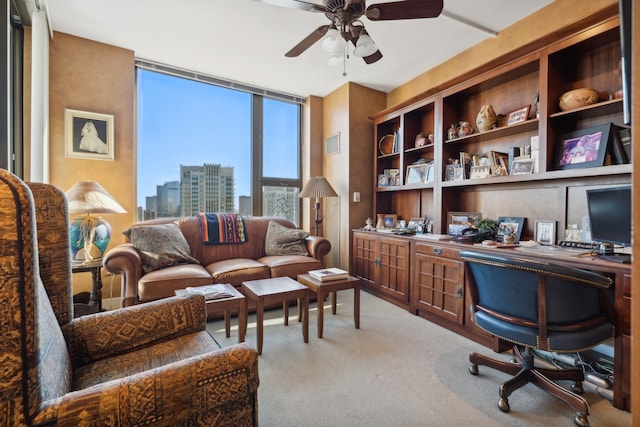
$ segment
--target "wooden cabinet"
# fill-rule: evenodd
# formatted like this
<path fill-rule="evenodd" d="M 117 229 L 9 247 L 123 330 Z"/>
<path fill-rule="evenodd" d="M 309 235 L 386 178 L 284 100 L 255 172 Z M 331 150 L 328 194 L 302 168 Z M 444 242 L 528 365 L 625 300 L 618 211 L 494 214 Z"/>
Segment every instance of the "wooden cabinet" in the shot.
<path fill-rule="evenodd" d="M 567 167 L 560 165 L 559 159 L 565 139 L 569 134 L 612 123 L 620 125 L 623 121 L 622 101 L 613 95 L 622 87 L 619 72 L 620 45 L 619 18 L 613 16 L 570 35 L 564 34 L 551 44 L 521 50 L 519 54 L 506 57 L 489 71 L 476 74 L 413 99 L 413 103 L 388 109 L 373 116 L 375 135 L 374 213 L 393 213 L 406 220 L 416 217 L 426 217 L 433 220 L 435 233 L 448 233 L 447 217 L 449 212 L 479 212 L 484 217 L 496 219 L 501 216 L 526 217 L 522 238 L 533 238 L 535 221 L 556 221 L 558 230 L 564 230 L 568 224 L 580 224 L 586 212 L 585 192 L 587 188 L 630 183 L 631 164 L 615 164 L 608 152 L 601 165 L 587 167 L 577 164 Z M 527 147 L 533 151 L 535 173 L 453 180 L 448 180 L 446 165 L 459 159 L 462 152 L 490 159 L 492 152 L 509 154 L 510 148 Z M 475 129 L 476 118 L 482 106 L 490 104 L 500 117 L 496 128 L 481 132 L 476 128 L 472 134 L 448 138 L 447 131 L 452 125 L 456 127 L 461 121 L 469 121 Z M 583 87 L 597 89 L 599 96 L 599 103 L 567 111 L 561 111 L 559 97 L 567 91 Z M 421 182 L 407 182 L 407 170 L 418 162 L 433 163 L 433 179 Z M 378 176 L 399 169 L 399 185 L 378 186 Z M 506 124 L 508 114 L 529 106 L 529 113 L 522 121 Z M 433 134 L 433 140 L 420 147 L 414 146 L 418 134 L 426 135 Z M 381 149 L 380 141 L 389 141 L 395 139 L 392 151 Z M 607 144 L 604 135 L 600 144 Z"/>
<path fill-rule="evenodd" d="M 375 295 L 379 296 L 404 308 L 408 308 L 409 300 L 409 242 L 405 239 L 380 234 L 355 231 L 353 237 L 353 263 L 352 274 L 362 280 L 362 287 Z"/>
<path fill-rule="evenodd" d="M 429 318 L 435 316 L 440 319 L 455 324 L 463 325 L 464 281 L 464 270 L 462 262 L 456 260 L 459 251 L 436 245 L 414 242 L 412 251 L 413 257 L 411 266 L 412 276 L 410 296 L 411 311 Z"/>

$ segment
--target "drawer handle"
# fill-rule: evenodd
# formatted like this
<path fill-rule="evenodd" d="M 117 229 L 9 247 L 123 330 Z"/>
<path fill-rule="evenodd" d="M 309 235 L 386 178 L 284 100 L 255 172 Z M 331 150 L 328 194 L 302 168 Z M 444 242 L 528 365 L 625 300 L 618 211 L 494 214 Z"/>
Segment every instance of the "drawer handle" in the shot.
<path fill-rule="evenodd" d="M 433 250 L 434 254 L 439 255 L 443 254 L 442 253 L 442 249 L 440 248 L 433 248 Z"/>

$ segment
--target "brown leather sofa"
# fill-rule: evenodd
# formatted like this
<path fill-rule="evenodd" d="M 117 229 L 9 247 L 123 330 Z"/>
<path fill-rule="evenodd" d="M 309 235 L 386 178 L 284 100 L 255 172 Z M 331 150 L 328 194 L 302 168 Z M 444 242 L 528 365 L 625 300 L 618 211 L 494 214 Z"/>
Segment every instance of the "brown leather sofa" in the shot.
<path fill-rule="evenodd" d="M 179 264 L 144 273 L 142 259 L 138 250 L 130 243 L 122 243 L 107 252 L 102 262 L 106 270 L 112 273 L 121 275 L 122 297 L 122 307 L 173 296 L 176 290 L 215 283 L 229 283 L 240 288 L 243 281 L 286 276 L 294 278 L 311 270 L 322 268 L 323 257 L 330 252 L 331 244 L 326 238 L 310 235 L 306 240 L 306 246 L 309 256 L 297 255 L 277 255 L 267 256 L 265 250 L 265 241 L 270 220 L 289 228 L 295 228 L 294 224 L 286 219 L 270 217 L 243 217 L 247 239 L 246 243 L 234 244 L 204 245 L 202 237 L 200 223 L 197 216 L 181 218 L 164 218 L 137 223 L 131 227 L 177 222 L 189 246 L 191 255 L 200 264 Z"/>

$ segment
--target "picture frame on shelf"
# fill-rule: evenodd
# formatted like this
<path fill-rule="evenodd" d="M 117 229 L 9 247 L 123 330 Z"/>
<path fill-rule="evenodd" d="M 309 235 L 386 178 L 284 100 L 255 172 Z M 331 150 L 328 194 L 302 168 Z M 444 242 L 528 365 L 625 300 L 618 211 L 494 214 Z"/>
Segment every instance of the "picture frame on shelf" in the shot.
<path fill-rule="evenodd" d="M 528 159 L 518 159 L 514 160 L 512 166 L 511 175 L 522 175 L 529 174 L 533 173 L 534 159 L 530 158 Z"/>
<path fill-rule="evenodd" d="M 425 183 L 427 182 L 427 176 L 428 168 L 429 164 L 425 163 L 421 163 L 423 164 L 409 165 L 408 164 L 407 169 L 405 182 L 406 184 Z"/>
<path fill-rule="evenodd" d="M 476 226 L 477 221 L 482 218 L 482 214 L 478 212 L 448 212 L 447 217 L 447 231 L 449 235 L 457 236 L 461 235 L 464 230 L 468 228 L 472 228 Z"/>
<path fill-rule="evenodd" d="M 505 235 L 511 236 L 514 240 L 510 243 L 518 243 L 521 238 L 524 226 L 525 218 L 523 217 L 504 217 L 502 216 L 498 218 L 498 236 L 504 240 Z"/>
<path fill-rule="evenodd" d="M 91 112 L 69 109 L 65 109 L 65 156 L 71 158 L 101 160 L 114 160 L 114 115 Z"/>
<path fill-rule="evenodd" d="M 531 106 L 529 104 L 521 108 L 511 112 L 507 114 L 506 125 L 508 126 L 523 122 L 527 120 L 528 118 Z"/>
<path fill-rule="evenodd" d="M 474 179 L 485 178 L 489 176 L 490 176 L 490 166 L 488 165 L 485 165 L 481 166 L 472 166 L 470 170 L 470 179 Z"/>
<path fill-rule="evenodd" d="M 386 228 L 395 228 L 397 224 L 397 214 L 385 214 L 383 218 L 384 222 Z"/>
<path fill-rule="evenodd" d="M 401 184 L 400 175 L 400 169 L 394 169 L 384 169 L 384 173 L 388 178 L 387 182 L 388 182 L 387 186 L 398 186 Z"/>
<path fill-rule="evenodd" d="M 387 175 L 383 174 L 379 174 L 378 177 L 377 186 L 380 187 L 385 187 L 389 186 L 389 178 Z"/>
<path fill-rule="evenodd" d="M 556 242 L 556 221 L 536 221 L 535 226 L 535 233 L 534 240 L 540 243 L 545 244 L 549 244 L 554 245 Z"/>
<path fill-rule="evenodd" d="M 427 172 L 426 183 L 434 182 L 435 180 L 435 167 L 433 163 L 429 163 L 428 165 Z"/>
<path fill-rule="evenodd" d="M 558 140 L 556 146 L 555 168 L 560 170 L 565 169 L 586 168 L 604 166 L 606 155 L 610 141 L 612 123 L 607 123 L 602 125 L 591 127 L 562 134 Z"/>

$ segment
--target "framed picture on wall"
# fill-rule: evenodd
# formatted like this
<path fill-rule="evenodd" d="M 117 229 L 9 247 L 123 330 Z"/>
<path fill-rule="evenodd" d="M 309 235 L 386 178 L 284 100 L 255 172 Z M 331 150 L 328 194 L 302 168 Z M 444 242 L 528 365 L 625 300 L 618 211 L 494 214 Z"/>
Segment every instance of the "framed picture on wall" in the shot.
<path fill-rule="evenodd" d="M 71 158 L 91 159 L 100 160 L 114 160 L 114 116 L 112 115 L 89 112 L 69 109 L 65 109 L 65 156 Z"/>

